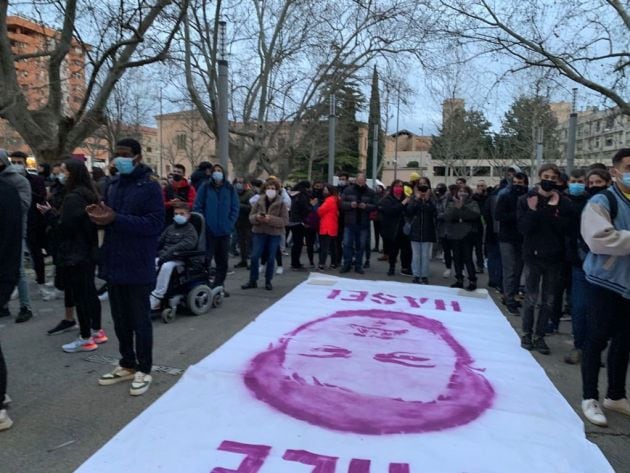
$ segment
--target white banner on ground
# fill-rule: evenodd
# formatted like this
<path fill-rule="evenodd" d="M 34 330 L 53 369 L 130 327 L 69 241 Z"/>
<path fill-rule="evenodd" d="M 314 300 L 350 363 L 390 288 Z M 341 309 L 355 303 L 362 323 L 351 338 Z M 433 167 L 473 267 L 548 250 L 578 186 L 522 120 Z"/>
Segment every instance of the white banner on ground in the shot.
<path fill-rule="evenodd" d="M 313 275 L 204 360 L 189 368 L 178 383 L 111 440 L 78 470 L 85 473 L 140 472 L 225 473 L 352 473 L 613 472 L 600 450 L 585 438 L 583 424 L 529 353 L 520 348 L 518 337 L 490 298 L 465 295 L 454 289 L 389 282 L 344 279 Z"/>

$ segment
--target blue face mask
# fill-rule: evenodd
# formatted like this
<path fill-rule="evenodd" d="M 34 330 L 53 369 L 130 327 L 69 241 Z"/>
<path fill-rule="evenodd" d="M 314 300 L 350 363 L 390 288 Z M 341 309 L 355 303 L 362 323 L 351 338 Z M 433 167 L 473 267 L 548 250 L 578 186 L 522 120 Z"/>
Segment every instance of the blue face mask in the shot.
<path fill-rule="evenodd" d="M 124 157 L 116 157 L 114 161 L 114 165 L 120 174 L 129 174 L 133 171 L 134 167 L 133 162 L 134 158 Z"/>
<path fill-rule="evenodd" d="M 182 215 L 175 215 L 173 218 L 174 222 L 179 225 L 181 225 L 185 224 L 188 220 L 188 218 Z"/>
<path fill-rule="evenodd" d="M 629 188 L 630 188 L 630 173 L 623 173 L 622 178 L 623 179 L 621 179 L 624 186 L 624 187 Z"/>
<path fill-rule="evenodd" d="M 66 175 L 64 173 L 60 173 L 57 177 L 57 179 L 60 184 L 64 184 L 66 180 Z"/>
<path fill-rule="evenodd" d="M 216 182 L 222 182 L 224 178 L 224 176 L 222 172 L 218 171 L 214 171 L 212 174 L 212 179 Z"/>
<path fill-rule="evenodd" d="M 585 184 L 583 183 L 569 183 L 568 186 L 569 194 L 573 196 L 577 196 L 582 195 L 585 193 Z"/>

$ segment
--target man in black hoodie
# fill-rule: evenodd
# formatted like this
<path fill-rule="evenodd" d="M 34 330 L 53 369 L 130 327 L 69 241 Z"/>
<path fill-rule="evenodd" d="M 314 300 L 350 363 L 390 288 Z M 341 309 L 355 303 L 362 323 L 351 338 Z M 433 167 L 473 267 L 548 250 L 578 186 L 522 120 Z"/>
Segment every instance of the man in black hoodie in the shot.
<path fill-rule="evenodd" d="M 503 301 L 511 315 L 520 315 L 519 304 L 515 298 L 519 286 L 523 268 L 522 245 L 522 236 L 517 227 L 517 200 L 528 191 L 528 178 L 526 174 L 520 172 L 514 175 L 509 185 L 499 192 L 494 214 L 495 219 L 498 224 L 498 238 L 502 265 L 503 293 Z"/>
<path fill-rule="evenodd" d="M 16 188 L 4 180 L 0 180 L 0 219 L 3 223 L 0 227 L 0 272 L 0 307 L 4 306 L 9 300 L 11 294 L 19 279 L 22 243 L 22 218 L 20 197 Z M 0 431 L 10 428 L 13 423 L 4 409 L 7 381 L 7 370 L 2 351 L 0 345 Z"/>
<path fill-rule="evenodd" d="M 550 351 L 544 340 L 547 324 L 555 302 L 562 279 L 565 254 L 565 245 L 568 234 L 570 209 L 570 202 L 555 189 L 561 173 L 556 165 L 548 163 L 541 166 L 538 173 L 540 184 L 518 200 L 517 209 L 518 227 L 523 237 L 523 255 L 526 277 L 526 296 L 522 324 L 523 333 L 520 346 L 529 350 L 535 349 L 542 354 L 549 354 Z M 541 301 L 533 339 L 532 334 L 535 318 L 534 312 L 541 292 Z"/>

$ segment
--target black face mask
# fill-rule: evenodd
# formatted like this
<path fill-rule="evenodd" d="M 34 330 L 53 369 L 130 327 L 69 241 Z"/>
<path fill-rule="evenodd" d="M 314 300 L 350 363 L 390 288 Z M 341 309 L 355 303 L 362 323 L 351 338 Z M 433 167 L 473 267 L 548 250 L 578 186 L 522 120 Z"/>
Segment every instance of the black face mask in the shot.
<path fill-rule="evenodd" d="M 437 196 L 441 196 L 445 194 L 445 189 L 441 188 L 436 188 L 436 190 L 434 191 Z"/>
<path fill-rule="evenodd" d="M 551 180 L 541 180 L 540 185 L 541 189 L 546 192 L 549 192 L 553 190 L 557 187 L 555 182 Z"/>
<path fill-rule="evenodd" d="M 526 193 L 528 189 L 527 190 L 527 186 L 521 185 L 513 185 L 512 188 L 512 192 L 513 192 L 518 195 L 521 195 Z"/>
<path fill-rule="evenodd" d="M 416 188 L 421 192 L 425 192 L 429 190 L 429 187 L 425 185 L 421 185 Z"/>
<path fill-rule="evenodd" d="M 173 174 L 172 179 L 177 182 L 182 180 L 183 176 L 179 175 L 174 175 Z"/>
<path fill-rule="evenodd" d="M 605 186 L 591 186 L 586 189 L 586 193 L 590 196 L 596 195 L 597 194 L 603 191 L 608 188 Z"/>

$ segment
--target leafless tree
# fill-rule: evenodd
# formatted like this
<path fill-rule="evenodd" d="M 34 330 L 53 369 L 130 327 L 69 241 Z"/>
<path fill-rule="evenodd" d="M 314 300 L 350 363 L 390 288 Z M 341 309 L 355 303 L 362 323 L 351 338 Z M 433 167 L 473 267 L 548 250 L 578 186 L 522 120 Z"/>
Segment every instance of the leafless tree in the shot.
<path fill-rule="evenodd" d="M 45 19 L 59 25 L 58 32 L 40 51 L 22 55 L 12 47 L 7 26 L 9 1 L 0 0 L 0 118 L 5 118 L 15 128 L 39 159 L 52 161 L 62 154 L 70 152 L 106 122 L 106 107 L 116 84 L 127 71 L 165 59 L 174 36 L 179 27 L 188 0 L 139 0 L 135 2 L 60 0 L 39 0 L 31 2 L 20 2 L 18 11 L 37 19 Z M 16 73 L 16 63 L 23 61 L 38 61 L 47 73 L 44 104 L 33 107 L 23 89 Z M 79 103 L 68 106 L 66 94 L 68 72 L 66 63 L 69 52 L 80 50 L 85 59 L 85 90 Z"/>
<path fill-rule="evenodd" d="M 435 17 L 442 19 L 434 24 L 436 33 L 441 32 L 456 40 L 471 54 L 492 54 L 513 60 L 509 72 L 516 72 L 530 68 L 548 69 L 598 94 L 618 106 L 623 114 L 630 115 L 630 103 L 627 97 L 628 83 L 627 70 L 630 63 L 630 53 L 628 49 L 628 36 L 630 32 L 630 11 L 627 3 L 616 0 L 559 0 L 551 3 L 540 0 L 514 0 L 498 2 L 490 2 L 486 0 L 435 0 Z"/>
<path fill-rule="evenodd" d="M 308 121 L 308 112 L 319 105 L 325 107 L 330 90 L 323 90 L 324 85 L 336 81 L 341 84 L 348 75 L 361 69 L 375 59 L 407 54 L 408 59 L 418 54 L 417 45 L 421 30 L 417 28 L 416 15 L 420 15 L 417 0 L 391 0 L 384 2 L 332 1 L 269 0 L 265 2 L 245 0 L 227 9 L 220 0 L 213 4 L 208 0 L 194 0 L 184 22 L 182 55 L 185 67 L 186 84 L 194 103 L 211 130 L 216 131 L 217 23 L 222 14 L 227 18 L 230 34 L 228 41 L 233 53 L 230 57 L 231 97 L 231 120 L 240 124 L 230 128 L 230 158 L 237 173 L 248 174 L 253 165 L 258 170 L 283 176 L 290 172 L 291 157 L 303 138 L 312 131 L 307 124 L 318 125 L 316 121 Z"/>

